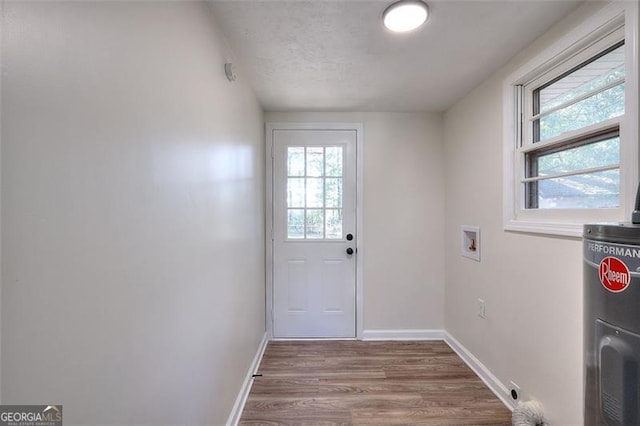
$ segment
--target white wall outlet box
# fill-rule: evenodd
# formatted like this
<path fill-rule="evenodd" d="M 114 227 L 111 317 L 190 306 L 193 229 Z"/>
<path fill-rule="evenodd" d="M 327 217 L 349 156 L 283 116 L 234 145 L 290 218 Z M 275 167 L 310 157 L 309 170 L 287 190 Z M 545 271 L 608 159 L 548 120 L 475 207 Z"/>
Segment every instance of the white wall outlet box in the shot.
<path fill-rule="evenodd" d="M 481 318 L 486 319 L 486 304 L 484 300 L 479 298 L 478 300 L 477 298 L 477 315 Z"/>
<path fill-rule="evenodd" d="M 464 226 L 463 224 L 461 233 L 462 245 L 462 255 L 466 257 L 470 258 L 479 262 L 480 260 L 480 227 Z"/>

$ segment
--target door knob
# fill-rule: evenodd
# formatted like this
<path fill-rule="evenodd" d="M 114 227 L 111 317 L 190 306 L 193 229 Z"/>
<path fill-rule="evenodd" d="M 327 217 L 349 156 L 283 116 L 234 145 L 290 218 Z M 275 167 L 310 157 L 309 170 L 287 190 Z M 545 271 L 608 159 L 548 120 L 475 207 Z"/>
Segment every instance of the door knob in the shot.
<path fill-rule="evenodd" d="M 354 252 L 353 248 L 350 247 L 346 249 L 346 253 L 349 255 L 352 255 Z"/>

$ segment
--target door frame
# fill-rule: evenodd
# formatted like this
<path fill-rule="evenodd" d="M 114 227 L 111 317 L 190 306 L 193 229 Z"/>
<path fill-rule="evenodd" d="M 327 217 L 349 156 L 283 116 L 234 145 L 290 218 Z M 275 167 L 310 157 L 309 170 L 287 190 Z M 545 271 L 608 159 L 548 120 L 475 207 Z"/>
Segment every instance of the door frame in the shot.
<path fill-rule="evenodd" d="M 363 320 L 364 316 L 363 309 L 363 257 L 364 253 L 363 222 L 363 123 L 333 122 L 267 122 L 265 126 L 266 140 L 265 158 L 266 168 L 265 179 L 266 193 L 265 208 L 266 212 L 265 233 L 265 258 L 266 286 L 265 315 L 267 336 L 269 340 L 273 340 L 273 270 L 273 217 L 273 161 L 274 157 L 273 148 L 273 133 L 277 130 L 350 130 L 356 131 L 356 226 L 357 244 L 356 267 L 356 339 L 362 340 L 364 327 Z"/>

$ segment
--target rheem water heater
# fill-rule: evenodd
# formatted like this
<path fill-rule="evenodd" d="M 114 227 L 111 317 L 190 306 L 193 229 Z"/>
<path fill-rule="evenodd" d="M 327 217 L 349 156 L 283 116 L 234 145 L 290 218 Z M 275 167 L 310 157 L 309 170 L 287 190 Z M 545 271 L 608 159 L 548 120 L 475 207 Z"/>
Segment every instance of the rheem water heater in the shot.
<path fill-rule="evenodd" d="M 640 189 L 639 185 L 631 223 L 601 224 L 589 224 L 584 226 L 583 242 L 584 264 L 584 337 L 585 390 L 584 422 L 588 426 L 600 425 L 617 426 L 640 425 Z"/>

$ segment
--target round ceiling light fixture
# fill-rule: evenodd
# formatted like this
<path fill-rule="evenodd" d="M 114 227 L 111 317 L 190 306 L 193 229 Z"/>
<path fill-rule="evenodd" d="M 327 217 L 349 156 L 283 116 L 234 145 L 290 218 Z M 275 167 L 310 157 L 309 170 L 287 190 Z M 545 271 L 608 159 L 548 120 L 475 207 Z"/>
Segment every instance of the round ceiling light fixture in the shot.
<path fill-rule="evenodd" d="M 383 13 L 383 22 L 386 28 L 394 32 L 407 32 L 416 29 L 425 23 L 429 14 L 429 10 L 427 4 L 419 0 L 400 0 L 390 5 Z"/>

